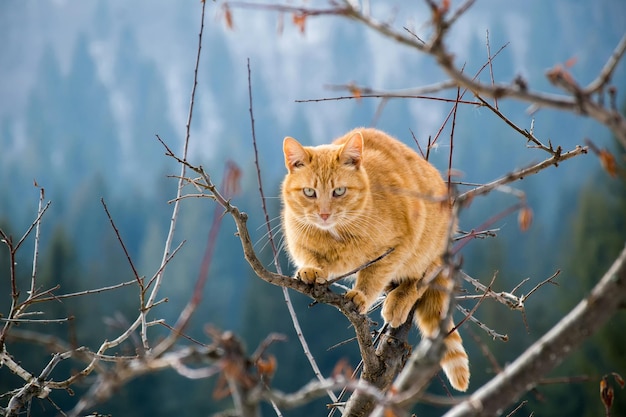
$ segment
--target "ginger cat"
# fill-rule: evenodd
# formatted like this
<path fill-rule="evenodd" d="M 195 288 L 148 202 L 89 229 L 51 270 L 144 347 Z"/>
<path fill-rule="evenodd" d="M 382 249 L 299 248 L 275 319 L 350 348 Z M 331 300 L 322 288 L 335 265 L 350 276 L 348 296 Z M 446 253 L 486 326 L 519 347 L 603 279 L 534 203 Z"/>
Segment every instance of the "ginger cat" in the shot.
<path fill-rule="evenodd" d="M 314 147 L 303 146 L 292 138 L 286 137 L 283 145 L 287 174 L 282 185 L 283 227 L 288 251 L 297 269 L 296 278 L 308 283 L 322 283 L 355 269 L 378 257 L 390 248 L 395 248 L 389 255 L 357 273 L 354 288 L 346 294 L 363 315 L 383 292 L 387 292 L 382 309 L 382 317 L 394 328 L 404 323 L 418 299 L 415 321 L 423 336 L 432 336 L 437 330 L 452 289 L 452 282 L 440 273 L 429 285 L 420 285 L 421 281 L 440 266 L 452 217 L 447 198 L 447 187 L 436 169 L 407 146 L 379 130 L 361 128 L 351 131 L 331 144 Z M 441 361 L 442 368 L 455 389 L 465 392 L 469 383 L 468 357 L 456 330 L 445 338 L 446 353 Z M 450 330 L 455 326 L 451 321 L 445 327 Z"/>

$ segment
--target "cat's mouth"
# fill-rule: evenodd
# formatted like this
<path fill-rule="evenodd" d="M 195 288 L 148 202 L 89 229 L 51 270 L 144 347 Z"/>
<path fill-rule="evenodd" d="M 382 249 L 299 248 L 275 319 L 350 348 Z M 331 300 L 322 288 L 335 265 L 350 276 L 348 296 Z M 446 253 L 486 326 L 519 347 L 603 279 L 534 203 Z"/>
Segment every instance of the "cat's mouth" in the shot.
<path fill-rule="evenodd" d="M 335 221 L 331 219 L 324 220 L 322 219 L 318 219 L 315 225 L 319 228 L 325 230 L 327 230 L 334 229 L 336 225 Z"/>
<path fill-rule="evenodd" d="M 317 216 L 314 221 L 314 225 L 320 229 L 327 231 L 334 230 L 336 225 L 336 219 L 332 216 L 325 216 L 325 218 L 321 216 Z"/>

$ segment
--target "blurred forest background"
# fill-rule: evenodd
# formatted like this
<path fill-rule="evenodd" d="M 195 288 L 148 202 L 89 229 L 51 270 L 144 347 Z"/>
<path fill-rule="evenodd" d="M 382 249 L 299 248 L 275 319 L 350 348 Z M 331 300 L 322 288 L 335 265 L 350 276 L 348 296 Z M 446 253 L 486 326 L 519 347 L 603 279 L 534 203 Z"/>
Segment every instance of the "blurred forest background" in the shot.
<path fill-rule="evenodd" d="M 132 273 L 99 200 L 104 198 L 141 275 L 151 276 L 159 266 L 176 188 L 176 164 L 165 157 L 155 133 L 176 150 L 182 145 L 200 20 L 198 1 L 29 1 L 0 2 L 0 228 L 19 237 L 37 216 L 38 183 L 52 202 L 42 224 L 39 283 L 46 288 L 59 284 L 59 294 L 131 281 Z M 413 146 L 410 128 L 423 146 L 436 133 L 453 104 L 414 99 L 389 101 L 379 114 L 379 99 L 298 103 L 294 100 L 342 96 L 326 87 L 351 82 L 383 89 L 417 87 L 445 79 L 432 60 L 339 18 L 308 18 L 303 34 L 287 15 L 234 8 L 231 29 L 218 2 L 209 4 L 189 160 L 202 164 L 218 183 L 227 160 L 242 168 L 242 191 L 232 202 L 251 216 L 249 224 L 268 265 L 271 261 L 256 183 L 248 109 L 246 58 L 250 57 L 257 134 L 263 178 L 273 227 L 278 224 L 280 179 L 284 173 L 281 144 L 287 134 L 312 145 L 327 142 L 355 126 L 375 124 Z M 592 154 L 569 161 L 513 185 L 524 191 L 535 218 L 529 232 L 520 232 L 514 214 L 497 221 L 498 238 L 474 241 L 463 250 L 463 270 L 486 282 L 498 270 L 494 291 L 510 290 L 525 277 L 530 278 L 522 293 L 560 269 L 559 286 L 545 286 L 527 301 L 526 317 L 487 300 L 475 315 L 495 330 L 509 335 L 509 342 L 495 341 L 469 322 L 462 330 L 471 361 L 471 390 L 480 386 L 498 370 L 481 352 L 481 344 L 487 344 L 501 367 L 544 333 L 592 287 L 623 247 L 626 236 L 626 184 L 604 172 Z M 508 44 L 494 61 L 494 79 L 506 82 L 521 74 L 535 89 L 552 90 L 543 75 L 546 69 L 575 57 L 571 72 L 583 84 L 593 79 L 625 31 L 626 3 L 621 0 L 570 0 L 510 2 L 479 0 L 450 34 L 451 48 L 473 74 L 487 61 L 485 42 L 488 29 L 492 52 Z M 203 300 L 188 334 L 206 342 L 203 326 L 208 323 L 238 333 L 252 351 L 269 332 L 283 332 L 290 341 L 271 346 L 279 367 L 273 385 L 290 392 L 314 378 L 294 333 L 280 290 L 256 278 L 244 260 L 232 221 L 224 219 Z M 622 312 L 555 371 L 551 377 L 588 376 L 573 382 L 541 385 L 529 394 L 521 415 L 598 416 L 604 411 L 598 395 L 599 378 L 612 370 L 626 376 L 626 317 Z M 526 142 L 492 114 L 480 108 L 462 105 L 457 113 L 453 165 L 468 182 L 485 182 L 544 157 L 526 149 Z M 98 409 L 102 414 L 143 416 L 206 415 L 224 409 L 224 402 L 212 399 L 213 381 L 189 381 L 170 371 L 139 378 Z M 75 345 L 96 346 L 137 316 L 137 289 L 129 288 L 49 304 L 43 308 L 49 318 L 76 317 L 69 324 L 21 325 L 19 329 L 51 333 Z M 208 200 L 185 200 L 175 240 L 187 242 L 168 267 L 161 294 L 169 300 L 153 311 L 171 323 L 190 296 L 199 271 L 215 206 Z M 352 335 L 345 318 L 328 306 L 308 307 L 309 300 L 293 294 L 303 331 L 318 362 L 327 375 L 343 357 L 355 366 L 359 358 L 355 342 L 330 349 Z M 590 120 L 546 109 L 529 116 L 524 105 L 504 101 L 499 108 L 519 125 L 529 128 L 533 117 L 536 136 L 571 149 L 587 137 L 600 147 L 618 150 L 609 132 Z M 372 1 L 372 13 L 395 24 L 417 28 L 429 18 L 423 5 Z M 459 227 L 469 231 L 516 202 L 512 196 L 493 194 L 474 203 L 462 216 Z M 21 361 L 35 371 L 50 359 L 46 349 L 23 345 Z M 0 250 L 0 313 L 7 311 L 10 301 L 7 256 Z M 446 169 L 450 133 L 447 127 L 430 158 L 442 171 Z M 32 252 L 21 250 L 17 270 L 25 287 L 30 280 Z M 620 103 L 625 101 L 626 67 L 622 62 L 614 75 Z M 15 386 L 16 377 L 0 367 L 0 393 Z M 34 416 L 56 415 L 55 409 L 43 400 L 31 410 Z M 617 390 L 615 415 L 626 415 L 626 393 Z M 75 401 L 69 393 L 54 393 L 53 400 L 65 409 Z M 442 409 L 420 405 L 416 410 L 420 416 L 440 415 Z M 320 409 L 321 402 L 286 414 L 296 416 Z M 436 378 L 431 391 L 445 393 Z"/>

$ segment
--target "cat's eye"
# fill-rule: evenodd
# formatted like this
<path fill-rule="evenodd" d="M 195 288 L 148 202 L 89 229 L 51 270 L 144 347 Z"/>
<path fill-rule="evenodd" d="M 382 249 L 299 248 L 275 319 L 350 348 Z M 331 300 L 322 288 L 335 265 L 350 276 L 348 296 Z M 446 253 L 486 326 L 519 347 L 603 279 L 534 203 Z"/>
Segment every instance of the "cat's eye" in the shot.
<path fill-rule="evenodd" d="M 346 192 L 346 187 L 338 187 L 333 190 L 333 195 L 334 197 L 338 197 L 344 195 Z"/>
<path fill-rule="evenodd" d="M 312 188 L 304 187 L 303 190 L 304 195 L 310 198 L 312 198 L 316 196 L 316 193 L 314 189 Z"/>

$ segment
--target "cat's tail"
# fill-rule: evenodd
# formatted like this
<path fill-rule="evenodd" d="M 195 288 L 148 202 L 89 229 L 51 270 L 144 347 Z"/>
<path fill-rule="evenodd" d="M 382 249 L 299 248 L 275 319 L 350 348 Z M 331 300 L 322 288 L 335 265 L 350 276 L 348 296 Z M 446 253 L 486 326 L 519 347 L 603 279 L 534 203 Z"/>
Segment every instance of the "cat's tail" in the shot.
<path fill-rule="evenodd" d="M 423 336 L 431 337 L 438 331 L 443 311 L 449 304 L 450 288 L 451 282 L 440 273 L 429 286 L 422 296 L 417 306 L 415 318 L 416 323 Z M 459 391 L 466 391 L 468 387 L 470 375 L 468 357 L 463 346 L 461 337 L 457 330 L 447 335 L 444 340 L 446 350 L 440 363 L 444 372 L 453 388 Z M 450 319 L 445 328 L 449 333 L 454 327 L 454 323 Z"/>

